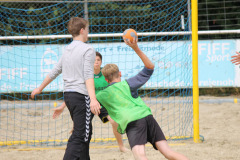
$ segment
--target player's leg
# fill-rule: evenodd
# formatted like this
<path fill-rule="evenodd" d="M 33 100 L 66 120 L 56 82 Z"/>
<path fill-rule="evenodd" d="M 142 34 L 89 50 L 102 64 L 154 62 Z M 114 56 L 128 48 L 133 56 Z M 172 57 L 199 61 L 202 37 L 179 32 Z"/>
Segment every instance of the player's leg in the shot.
<path fill-rule="evenodd" d="M 118 134 L 117 127 L 118 129 L 118 125 L 114 120 L 113 121 L 109 115 L 108 114 L 107 118 L 110 122 L 112 126 L 113 132 L 118 144 L 120 152 L 121 151 L 122 152 L 126 152 L 130 151 L 128 148 L 124 147 L 124 146 L 121 134 L 119 132 Z"/>
<path fill-rule="evenodd" d="M 152 115 L 151 115 L 147 117 L 146 116 L 147 121 L 148 133 L 148 141 L 152 144 L 155 149 L 160 151 L 167 159 L 172 160 L 186 160 L 188 159 L 184 156 L 174 151 L 170 148 L 162 131 L 156 120 L 154 119 Z"/>
<path fill-rule="evenodd" d="M 74 121 L 73 123 L 73 128 L 72 128 L 70 132 L 69 130 L 69 134 L 73 134 L 72 133 L 74 129 Z"/>
<path fill-rule="evenodd" d="M 147 123 L 146 118 L 142 118 L 142 119 L 137 120 L 129 123 L 127 126 L 126 131 L 129 143 L 132 150 L 134 156 L 136 160 L 146 160 L 147 158 L 145 152 L 145 145 L 147 142 Z"/>
<path fill-rule="evenodd" d="M 90 159 L 89 154 L 89 142 L 91 138 L 91 133 L 92 127 L 91 122 L 92 118 L 92 114 L 90 108 L 89 100 L 89 96 L 87 96 L 77 93 L 65 93 L 64 96 L 65 101 L 71 115 L 71 117 L 74 123 L 74 128 L 73 132 L 68 141 L 68 142 L 64 157 L 64 160 L 75 159 L 79 159 L 88 160 Z"/>
<path fill-rule="evenodd" d="M 166 140 L 161 140 L 163 141 L 159 141 L 155 143 L 155 144 L 157 148 L 165 157 L 166 158 L 170 160 L 188 160 L 188 158 L 183 155 L 172 150 L 169 146 Z"/>
<path fill-rule="evenodd" d="M 147 160 L 147 158 L 145 152 L 145 145 L 135 145 L 132 149 L 133 154 L 135 159 L 138 160 Z"/>

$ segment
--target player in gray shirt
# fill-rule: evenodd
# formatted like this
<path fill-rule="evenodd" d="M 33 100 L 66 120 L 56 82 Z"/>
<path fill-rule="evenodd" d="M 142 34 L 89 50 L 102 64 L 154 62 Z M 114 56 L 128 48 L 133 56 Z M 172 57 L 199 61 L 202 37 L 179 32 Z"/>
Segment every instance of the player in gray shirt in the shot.
<path fill-rule="evenodd" d="M 36 94 L 40 94 L 45 87 L 60 74 L 62 73 L 64 84 L 64 100 L 69 110 L 72 119 L 74 123 L 74 129 L 72 134 L 69 139 L 64 157 L 64 160 L 77 159 L 81 159 L 86 160 L 90 159 L 89 152 L 89 144 L 91 139 L 92 129 L 92 113 L 98 115 L 100 112 L 100 106 L 96 98 L 95 92 L 94 79 L 94 64 L 96 53 L 94 49 L 89 45 L 85 43 L 88 39 L 88 22 L 82 18 L 75 17 L 71 18 L 68 24 L 68 29 L 69 33 L 73 35 L 73 41 L 66 47 L 64 52 L 61 58 L 57 64 L 47 76 L 39 87 L 33 90 L 31 96 L 33 99 Z"/>

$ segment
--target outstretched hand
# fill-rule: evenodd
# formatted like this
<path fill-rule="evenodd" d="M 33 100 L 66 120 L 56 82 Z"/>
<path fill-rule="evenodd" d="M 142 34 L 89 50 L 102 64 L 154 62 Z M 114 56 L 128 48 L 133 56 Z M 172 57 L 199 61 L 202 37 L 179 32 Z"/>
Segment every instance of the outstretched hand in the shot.
<path fill-rule="evenodd" d="M 236 55 L 230 57 L 232 58 L 231 61 L 233 64 L 238 65 L 240 64 L 240 52 L 236 52 Z"/>
<path fill-rule="evenodd" d="M 31 98 L 34 99 L 34 97 L 36 94 L 40 94 L 41 92 L 42 91 L 38 88 L 36 88 L 32 91 L 31 96 Z"/>
<path fill-rule="evenodd" d="M 61 116 L 61 114 L 64 110 L 65 106 L 60 106 L 58 107 L 53 109 L 54 112 L 52 117 L 54 118 L 52 119 L 55 119 L 59 117 L 60 114 Z"/>

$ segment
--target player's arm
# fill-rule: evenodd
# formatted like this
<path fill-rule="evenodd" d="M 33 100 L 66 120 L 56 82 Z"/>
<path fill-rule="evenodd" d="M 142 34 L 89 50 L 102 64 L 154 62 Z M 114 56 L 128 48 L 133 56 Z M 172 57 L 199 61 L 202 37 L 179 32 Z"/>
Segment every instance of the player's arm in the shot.
<path fill-rule="evenodd" d="M 61 116 L 61 114 L 64 110 L 66 106 L 66 105 L 64 101 L 61 105 L 61 106 L 58 107 L 53 109 L 54 112 L 52 117 L 54 118 L 52 119 L 55 119 L 59 117 L 60 114 Z"/>
<path fill-rule="evenodd" d="M 98 115 L 100 112 L 100 108 L 101 108 L 99 103 L 98 102 L 96 98 L 95 92 L 94 77 L 93 79 L 94 73 L 94 63 L 96 55 L 95 51 L 93 49 L 89 49 L 85 54 L 84 69 L 84 77 L 86 85 L 87 90 L 90 98 L 90 108 L 92 113 L 96 115 Z"/>
<path fill-rule="evenodd" d="M 31 98 L 34 99 L 34 97 L 36 94 L 40 94 L 45 87 L 55 79 L 58 75 L 62 73 L 62 57 L 59 62 L 57 64 L 46 77 L 40 86 L 34 89 L 31 94 Z"/>
<path fill-rule="evenodd" d="M 130 47 L 134 49 L 134 50 L 139 56 L 142 60 L 145 66 L 138 74 L 133 77 L 130 78 L 125 81 L 127 81 L 131 91 L 131 95 L 135 98 L 139 96 L 138 95 L 137 89 L 144 85 L 150 78 L 153 73 L 154 65 L 145 54 L 141 51 L 137 45 L 137 40 L 134 40 L 133 43 L 129 42 L 128 42 L 125 40 L 124 40 L 126 44 L 130 46 Z"/>
<path fill-rule="evenodd" d="M 124 41 L 125 43 L 132 48 L 141 59 L 144 64 L 146 68 L 150 69 L 154 69 L 154 65 L 151 61 L 140 49 L 137 44 L 138 39 L 136 39 L 134 38 L 132 43 L 131 41 L 124 39 Z"/>
<path fill-rule="evenodd" d="M 230 57 L 232 58 L 231 61 L 233 64 L 238 65 L 240 64 L 240 52 L 236 52 L 236 55 Z"/>
<path fill-rule="evenodd" d="M 86 86 L 89 94 L 90 100 L 90 108 L 92 113 L 96 115 L 100 114 L 100 108 L 101 108 L 99 103 L 98 102 L 96 98 L 95 91 L 94 80 L 95 79 L 91 78 L 87 80 L 86 81 Z"/>
<path fill-rule="evenodd" d="M 34 89 L 31 94 L 31 98 L 34 99 L 34 97 L 36 94 L 40 94 L 45 87 L 51 82 L 52 82 L 52 78 L 51 80 L 48 75 L 47 75 L 43 82 L 42 83 L 39 87 Z"/>

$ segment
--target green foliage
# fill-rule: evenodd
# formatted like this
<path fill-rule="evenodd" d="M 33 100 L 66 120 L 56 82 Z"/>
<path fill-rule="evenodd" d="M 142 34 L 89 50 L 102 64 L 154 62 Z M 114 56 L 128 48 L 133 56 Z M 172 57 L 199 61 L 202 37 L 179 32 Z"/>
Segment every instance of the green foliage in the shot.
<path fill-rule="evenodd" d="M 198 13 L 199 17 L 199 21 L 198 26 L 199 24 L 199 30 L 228 30 L 239 29 L 239 25 L 240 25 L 239 21 L 240 11 L 239 13 L 240 2 L 238 1 L 229 1 L 209 0 L 199 0 L 198 3 L 199 12 Z M 236 35 L 216 35 L 200 36 L 200 39 L 226 39 L 226 38 L 230 39 L 235 38 L 239 38 L 240 36 L 235 34 Z"/>
<path fill-rule="evenodd" d="M 66 34 L 66 24 L 71 16 L 72 17 L 75 13 L 70 11 L 73 10 L 79 14 L 76 15 L 80 15 L 82 8 L 82 4 L 78 4 L 79 6 L 72 4 L 58 4 L 58 5 L 50 3 L 51 4 L 45 3 L 1 3 L 0 10 L 0 14 L 1 18 L 0 25 L 2 29 L 0 29 L 0 35 L 7 36 L 20 36 L 41 35 L 64 34 Z M 47 39 L 43 39 L 41 40 L 26 40 L 29 44 L 34 43 L 32 44 L 39 43 L 44 44 L 49 43 L 54 41 Z M 15 44 L 15 45 L 19 43 L 18 41 L 14 42 L 15 41 L 3 41 L 3 43 L 7 43 L 8 45 Z"/>
<path fill-rule="evenodd" d="M 92 3 L 88 3 L 88 14 L 90 25 L 90 33 L 120 33 L 128 28 L 132 28 L 140 32 L 150 32 L 173 31 L 182 31 L 180 27 L 181 26 L 180 15 L 184 15 L 187 21 L 188 14 L 187 11 L 188 10 L 187 1 L 177 0 L 151 1 L 143 0 L 142 3 L 135 4 L 131 1 L 127 2 L 118 2 Z M 76 16 L 83 17 L 84 13 L 84 7 L 83 3 L 62 3 L 58 4 L 50 3 L 8 3 L 0 2 L 0 16 L 1 20 L 0 25 L 0 35 L 5 36 L 34 35 L 68 34 L 66 27 L 66 25 L 71 16 Z M 240 24 L 239 13 L 239 9 L 240 2 L 233 1 L 232 3 L 223 1 L 221 4 L 218 0 L 199 0 L 199 30 L 211 30 L 210 23 L 215 19 L 220 30 L 231 29 L 237 29 L 239 28 L 237 24 Z M 204 35 L 199 38 L 206 38 L 210 39 L 215 38 L 224 38 L 223 35 L 214 36 L 210 35 Z M 39 40 L 40 43 L 47 43 L 51 40 Z M 93 41 L 98 40 L 104 40 L 104 38 L 92 38 Z M 120 40 L 117 38 L 107 38 L 114 41 Z M 147 37 L 143 40 L 152 40 Z M 186 30 L 188 29 L 188 25 L 186 22 Z M 158 37 L 152 37 L 155 39 Z"/>

